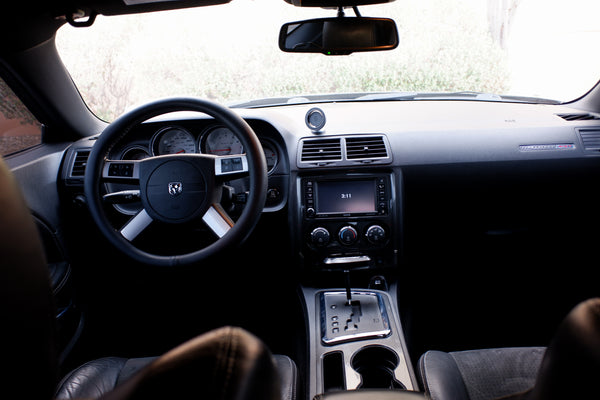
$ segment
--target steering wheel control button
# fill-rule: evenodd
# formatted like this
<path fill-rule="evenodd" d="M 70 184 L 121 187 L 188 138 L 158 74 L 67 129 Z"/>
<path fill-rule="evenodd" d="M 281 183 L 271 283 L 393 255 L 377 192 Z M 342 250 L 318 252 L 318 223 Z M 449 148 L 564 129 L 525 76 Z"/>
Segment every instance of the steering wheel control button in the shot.
<path fill-rule="evenodd" d="M 368 241 L 373 244 L 383 244 L 386 240 L 386 234 L 385 229 L 378 225 L 371 225 L 367 230 L 365 235 Z"/>
<path fill-rule="evenodd" d="M 219 176 L 222 175 L 236 174 L 241 173 L 248 172 L 248 164 L 247 159 L 244 155 L 230 156 L 223 156 L 216 158 L 215 165 L 215 175 Z"/>
<path fill-rule="evenodd" d="M 237 157 L 235 158 L 221 159 L 221 172 L 224 173 L 237 171 L 241 171 L 243 169 L 242 167 L 242 163 L 241 158 Z"/>
<path fill-rule="evenodd" d="M 135 179 L 139 178 L 139 162 L 110 161 L 105 164 L 102 173 L 102 177 L 106 179 L 121 179 L 126 180 Z"/>
<path fill-rule="evenodd" d="M 323 246 L 329 243 L 330 239 L 330 235 L 327 229 L 322 227 L 317 227 L 312 231 L 310 235 L 311 241 L 314 244 L 318 246 Z"/>
<path fill-rule="evenodd" d="M 131 163 L 115 163 L 110 165 L 109 170 L 109 176 L 126 177 L 132 177 L 133 175 L 133 164 Z"/>
<path fill-rule="evenodd" d="M 355 244 L 358 238 L 358 234 L 355 228 L 351 226 L 345 226 L 340 229 L 338 236 L 339 240 L 342 244 L 346 245 L 350 245 Z"/>

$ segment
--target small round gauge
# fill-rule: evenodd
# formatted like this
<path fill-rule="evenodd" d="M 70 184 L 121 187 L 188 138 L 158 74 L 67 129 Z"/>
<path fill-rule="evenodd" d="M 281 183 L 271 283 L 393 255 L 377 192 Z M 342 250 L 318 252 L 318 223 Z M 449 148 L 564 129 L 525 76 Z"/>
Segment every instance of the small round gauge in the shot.
<path fill-rule="evenodd" d="M 196 153 L 196 147 L 194 138 L 190 132 L 182 128 L 176 127 L 167 127 L 158 131 L 154 136 L 152 140 L 152 150 L 154 155 L 176 154 L 183 153 Z"/>
<path fill-rule="evenodd" d="M 133 146 L 135 147 L 131 147 L 124 151 L 121 157 L 122 160 L 142 160 L 146 158 L 150 157 L 150 155 L 147 150 L 146 148 L 139 146 Z"/>
<path fill-rule="evenodd" d="M 267 165 L 267 171 L 271 171 L 277 163 L 278 159 L 278 154 L 275 150 L 275 147 L 270 144 L 271 143 L 261 142 L 262 145 Z"/>
<path fill-rule="evenodd" d="M 241 154 L 244 152 L 243 145 L 234 133 L 226 127 L 220 126 L 209 128 L 202 138 L 201 151 L 206 154 L 222 155 Z"/>

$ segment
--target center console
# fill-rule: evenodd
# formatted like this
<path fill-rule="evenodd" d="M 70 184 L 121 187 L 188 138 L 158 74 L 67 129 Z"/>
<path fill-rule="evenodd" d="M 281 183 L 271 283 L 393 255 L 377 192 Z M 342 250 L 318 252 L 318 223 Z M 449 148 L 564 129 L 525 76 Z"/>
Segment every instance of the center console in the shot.
<path fill-rule="evenodd" d="M 373 285 L 350 288 L 350 273 L 359 274 L 363 278 L 384 273 L 399 267 L 401 261 L 402 225 L 402 210 L 401 206 L 402 178 L 400 170 L 374 169 L 301 174 L 296 179 L 296 197 L 295 218 L 291 223 L 299 259 L 311 282 L 319 287 L 302 286 L 302 291 L 309 334 L 308 398 L 312 399 L 317 395 L 334 395 L 341 392 L 388 389 L 400 395 L 419 390 L 407 351 L 400 319 L 395 286 Z M 322 288 L 333 278 L 340 278 L 340 272 L 345 276 L 345 288 Z"/>
<path fill-rule="evenodd" d="M 305 266 L 319 270 L 338 270 L 358 267 L 365 268 L 376 268 L 397 266 L 399 251 L 399 216 L 396 207 L 396 182 L 393 173 L 380 172 L 378 173 L 356 173 L 313 175 L 299 178 L 299 214 L 300 230 L 299 234 L 301 253 Z"/>
<path fill-rule="evenodd" d="M 323 394 L 360 389 L 390 389 L 414 391 L 418 388 L 408 355 L 395 299 L 391 292 L 371 289 L 351 289 L 350 293 L 342 289 L 319 289 L 303 287 L 309 333 L 309 400 L 318 394 Z"/>

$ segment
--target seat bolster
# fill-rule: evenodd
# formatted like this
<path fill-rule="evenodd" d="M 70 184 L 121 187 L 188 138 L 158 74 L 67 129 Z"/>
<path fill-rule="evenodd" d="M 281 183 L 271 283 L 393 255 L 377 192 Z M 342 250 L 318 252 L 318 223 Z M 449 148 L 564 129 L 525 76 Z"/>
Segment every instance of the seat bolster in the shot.
<path fill-rule="evenodd" d="M 283 355 L 275 355 L 273 356 L 281 383 L 281 400 L 296 400 L 297 396 L 296 389 L 298 384 L 297 379 L 298 374 L 295 362 L 290 358 Z"/>
<path fill-rule="evenodd" d="M 450 354 L 439 351 L 428 351 L 419 358 L 418 368 L 418 372 L 420 376 L 420 380 L 423 384 L 425 392 L 432 400 L 469 400 L 468 392 L 459 369 L 454 359 Z"/>
<path fill-rule="evenodd" d="M 81 398 L 87 398 L 94 399 L 114 389 L 117 383 L 120 374 L 127 361 L 127 358 L 111 357 L 107 357 L 91 361 L 83 365 L 72 371 L 64 377 L 58 386 L 55 397 L 58 400 L 63 400 Z"/>

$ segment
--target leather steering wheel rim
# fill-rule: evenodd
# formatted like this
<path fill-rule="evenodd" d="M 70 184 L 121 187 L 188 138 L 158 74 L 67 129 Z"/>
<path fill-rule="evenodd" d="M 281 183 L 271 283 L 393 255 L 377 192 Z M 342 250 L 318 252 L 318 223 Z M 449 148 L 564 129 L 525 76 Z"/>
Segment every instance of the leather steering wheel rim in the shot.
<path fill-rule="evenodd" d="M 89 155 L 84 178 L 84 191 L 91 216 L 101 232 L 114 246 L 133 259 L 145 264 L 157 266 L 166 266 L 187 265 L 200 262 L 227 249 L 231 246 L 243 242 L 251 232 L 259 219 L 265 203 L 267 187 L 267 170 L 265 157 L 260 142 L 251 127 L 239 116 L 228 108 L 206 100 L 194 98 L 168 98 L 151 102 L 127 112 L 106 127 L 95 143 Z M 134 127 L 149 119 L 168 113 L 178 111 L 192 111 L 206 114 L 233 131 L 242 143 L 247 161 L 250 190 L 244 209 L 235 223 L 227 232 L 213 243 L 203 248 L 189 253 L 176 255 L 156 255 L 140 249 L 124 237 L 121 232 L 113 227 L 104 210 L 101 187 L 105 165 L 109 161 L 107 157 L 112 147 Z"/>

